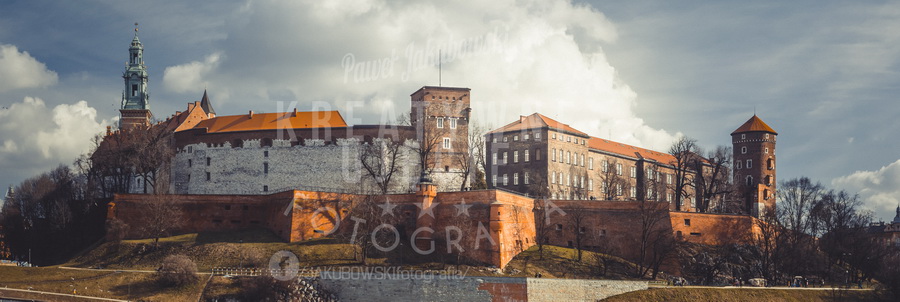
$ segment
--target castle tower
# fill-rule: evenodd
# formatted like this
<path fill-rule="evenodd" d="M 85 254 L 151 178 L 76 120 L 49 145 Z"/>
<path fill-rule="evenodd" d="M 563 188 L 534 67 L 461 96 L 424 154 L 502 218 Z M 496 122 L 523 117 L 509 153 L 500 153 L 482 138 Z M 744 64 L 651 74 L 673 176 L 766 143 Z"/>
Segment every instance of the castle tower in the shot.
<path fill-rule="evenodd" d="M 775 205 L 776 175 L 776 159 L 775 152 L 776 138 L 778 133 L 769 126 L 755 115 L 732 133 L 734 169 L 734 182 L 744 195 L 743 209 L 755 217 L 763 217 L 770 209 L 774 210 Z"/>
<path fill-rule="evenodd" d="M 146 68 L 143 61 L 143 47 L 137 35 L 138 30 L 136 26 L 135 34 L 129 49 L 129 59 L 123 77 L 125 84 L 120 112 L 121 116 L 119 125 L 121 129 L 126 129 L 138 126 L 148 126 L 152 115 L 149 109 L 148 75 Z"/>
<path fill-rule="evenodd" d="M 411 95 L 411 124 L 416 131 L 416 137 L 424 153 L 422 170 L 428 173 L 440 186 L 438 191 L 458 191 L 462 186 L 461 168 L 459 162 L 459 157 L 466 154 L 468 150 L 470 107 L 470 88 L 464 88 L 424 86 Z"/>

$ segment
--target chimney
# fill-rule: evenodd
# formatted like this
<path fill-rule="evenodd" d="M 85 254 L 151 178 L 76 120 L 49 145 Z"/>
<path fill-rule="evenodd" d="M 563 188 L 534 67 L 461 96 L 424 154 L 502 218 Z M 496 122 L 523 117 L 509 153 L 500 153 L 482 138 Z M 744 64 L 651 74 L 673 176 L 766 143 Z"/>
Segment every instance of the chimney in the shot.
<path fill-rule="evenodd" d="M 524 123 L 524 122 L 526 118 L 526 116 L 524 116 L 520 115 L 520 123 Z"/>
<path fill-rule="evenodd" d="M 252 119 L 253 117 L 254 112 L 251 110 L 249 112 L 249 118 Z"/>
<path fill-rule="evenodd" d="M 293 117 L 297 117 L 298 115 L 298 111 L 296 107 L 295 107 L 293 111 Z"/>
<path fill-rule="evenodd" d="M 111 134 L 111 126 L 107 126 L 106 129 L 106 136 L 110 136 Z"/>

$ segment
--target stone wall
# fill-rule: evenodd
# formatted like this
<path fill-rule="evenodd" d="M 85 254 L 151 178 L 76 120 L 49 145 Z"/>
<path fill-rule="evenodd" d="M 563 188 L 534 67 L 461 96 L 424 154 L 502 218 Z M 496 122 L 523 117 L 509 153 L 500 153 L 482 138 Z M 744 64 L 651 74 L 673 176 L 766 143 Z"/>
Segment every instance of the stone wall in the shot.
<path fill-rule="evenodd" d="M 474 277 L 435 275 L 399 274 L 369 274 L 345 272 L 322 272 L 320 281 L 325 288 L 335 293 L 341 301 L 596 301 L 616 295 L 648 288 L 647 282 L 641 281 L 590 280 L 523 278 L 491 277 Z"/>
<path fill-rule="evenodd" d="M 359 159 L 361 147 L 360 139 L 337 139 L 336 144 L 326 144 L 325 140 L 306 139 L 303 144 L 292 146 L 289 140 L 272 140 L 271 146 L 261 146 L 261 140 L 245 140 L 242 147 L 234 147 L 228 142 L 218 145 L 209 145 L 202 143 L 187 145 L 177 153 L 172 164 L 172 185 L 174 194 L 267 194 L 295 189 L 335 191 L 376 192 L 377 187 L 371 177 L 363 170 Z M 408 141 L 400 148 L 399 171 L 394 174 L 390 187 L 391 192 L 410 192 L 419 178 L 415 141 Z"/>

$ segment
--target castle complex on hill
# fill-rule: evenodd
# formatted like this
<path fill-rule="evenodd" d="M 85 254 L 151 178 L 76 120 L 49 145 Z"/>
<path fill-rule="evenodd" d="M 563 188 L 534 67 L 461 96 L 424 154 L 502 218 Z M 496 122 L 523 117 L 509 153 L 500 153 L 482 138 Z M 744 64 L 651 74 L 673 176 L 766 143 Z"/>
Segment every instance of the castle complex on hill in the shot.
<path fill-rule="evenodd" d="M 634 243 L 646 204 L 667 210 L 658 227 L 677 238 L 701 243 L 718 244 L 750 240 L 757 230 L 755 219 L 775 206 L 775 131 L 755 115 L 731 134 L 734 147 L 734 179 L 748 190 L 741 215 L 698 213 L 696 186 L 712 166 L 702 158 L 696 166 L 682 166 L 673 155 L 597 138 L 536 112 L 485 134 L 487 190 L 469 190 L 475 174 L 469 157 L 470 88 L 424 86 L 411 94 L 410 125 L 348 125 L 338 111 L 287 112 L 218 116 L 206 92 L 201 99 L 154 125 L 149 108 L 148 75 L 143 62 L 143 47 L 136 34 L 129 49 L 130 57 L 124 76 L 126 88 L 122 98 L 120 128 L 131 132 L 158 126 L 173 132 L 175 153 L 172 163 L 168 200 L 182 213 L 185 223 L 174 232 L 192 232 L 264 227 L 291 242 L 327 235 L 338 236 L 355 233 L 360 220 L 348 221 L 363 202 L 375 202 L 384 206 L 380 220 L 417 251 L 460 254 L 471 260 L 503 267 L 511 258 L 543 238 L 546 243 L 584 248 L 614 243 L 625 258 L 638 254 Z M 118 219 L 130 225 L 141 225 L 149 203 L 158 202 L 137 179 L 130 194 L 116 194 L 108 208 L 108 219 Z M 572 225 L 572 211 L 587 215 L 578 225 Z M 127 237 L 142 237 L 139 228 L 132 228 Z M 555 227 L 546 235 L 538 221 Z M 681 180 L 683 191 L 673 188 Z"/>

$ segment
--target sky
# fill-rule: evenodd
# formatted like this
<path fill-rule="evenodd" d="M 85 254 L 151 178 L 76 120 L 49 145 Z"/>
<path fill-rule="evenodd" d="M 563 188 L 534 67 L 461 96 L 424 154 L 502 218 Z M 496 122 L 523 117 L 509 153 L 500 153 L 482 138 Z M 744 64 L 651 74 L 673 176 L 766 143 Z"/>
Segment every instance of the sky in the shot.
<path fill-rule="evenodd" d="M 828 187 L 858 193 L 877 219 L 891 220 L 900 201 L 900 143 L 895 134 L 900 128 L 900 85 L 900 3 L 889 1 L 511 1 L 389 1 L 367 0 L 317 1 L 152 1 L 65 1 L 0 1 L 0 186 L 13 185 L 58 165 L 70 163 L 91 147 L 91 138 L 117 122 L 124 82 L 121 77 L 136 23 L 150 77 L 150 105 L 155 117 L 163 119 L 199 100 L 206 88 L 219 115 L 298 110 L 339 110 L 350 124 L 382 124 L 409 110 L 409 94 L 427 84 L 471 88 L 473 122 L 495 128 L 538 111 L 592 135 L 665 152 L 677 136 L 694 137 L 705 150 L 730 143 L 730 133 L 755 113 L 778 132 L 778 179 L 806 176 Z"/>

